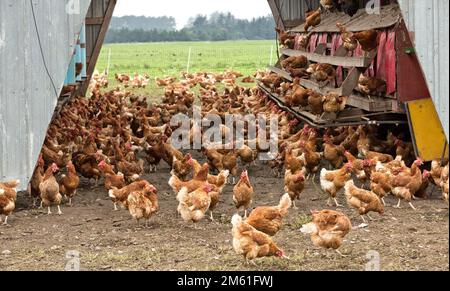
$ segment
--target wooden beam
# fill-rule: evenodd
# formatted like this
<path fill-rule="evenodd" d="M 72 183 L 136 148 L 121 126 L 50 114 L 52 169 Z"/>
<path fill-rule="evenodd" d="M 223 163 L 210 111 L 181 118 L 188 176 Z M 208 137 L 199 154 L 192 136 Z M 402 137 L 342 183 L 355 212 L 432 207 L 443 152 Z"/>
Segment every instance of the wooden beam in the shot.
<path fill-rule="evenodd" d="M 349 51 L 342 45 L 343 46 L 341 46 L 336 50 L 335 55 L 335 56 L 340 57 L 345 57 L 347 56 Z"/>
<path fill-rule="evenodd" d="M 283 70 L 276 67 L 270 66 L 269 65 L 268 69 L 273 72 L 277 74 L 287 80 L 291 82 L 293 81 L 293 79 L 291 75 L 287 72 Z"/>
<path fill-rule="evenodd" d="M 358 85 L 360 76 L 361 76 L 361 71 L 357 68 L 352 68 L 349 73 L 347 77 L 344 81 L 341 86 L 342 89 L 341 92 L 342 95 L 347 96 L 351 95 L 353 91 Z"/>
<path fill-rule="evenodd" d="M 323 95 L 326 95 L 330 93 L 331 92 L 341 95 L 342 95 L 342 89 L 340 88 L 333 88 L 325 86 L 321 86 L 315 82 L 311 80 L 305 79 L 300 79 L 300 84 L 304 87 L 308 89 L 311 89 Z"/>
<path fill-rule="evenodd" d="M 104 18 L 102 17 L 92 17 L 90 18 L 86 18 L 85 22 L 87 26 L 88 25 L 99 25 L 103 24 Z"/>
<path fill-rule="evenodd" d="M 316 116 L 307 111 L 286 106 L 281 98 L 260 82 L 258 82 L 259 88 L 273 101 L 283 110 L 295 116 L 295 118 L 299 119 L 317 128 L 325 128 L 345 126 L 354 126 L 374 124 L 382 125 L 381 124 L 393 125 L 406 124 L 407 122 L 402 118 L 403 114 L 393 114 L 393 112 L 386 112 L 364 113 L 361 109 L 353 108 L 348 108 L 344 111 L 339 113 L 338 119 L 331 121 L 321 119 L 319 121 Z"/>
<path fill-rule="evenodd" d="M 95 69 L 96 64 L 108 30 L 117 1 L 118 0 L 110 0 L 104 16 L 100 31 L 97 37 L 92 54 L 90 58 L 87 70 L 87 75 L 89 76 L 83 85 L 82 91 L 82 95 L 86 94 L 89 84 L 90 80 L 90 76 L 92 76 Z M 92 0 L 95 1 L 97 0 Z"/>
<path fill-rule="evenodd" d="M 282 18 L 280 13 L 280 9 L 277 4 L 276 0 L 268 0 L 269 5 L 272 11 L 273 16 L 277 27 L 285 31 L 286 30 L 286 26 L 283 19 Z"/>
<path fill-rule="evenodd" d="M 310 61 L 319 63 L 330 64 L 335 66 L 352 67 L 356 67 L 365 68 L 369 67 L 372 62 L 373 58 L 367 57 L 352 57 L 330 56 L 305 52 L 304 51 L 288 49 L 281 49 L 281 53 L 288 56 L 299 56 L 303 55 Z"/>
<path fill-rule="evenodd" d="M 393 104 L 394 100 L 387 99 L 383 98 L 373 97 L 370 98 L 357 95 L 350 95 L 350 96 L 347 102 L 347 105 L 358 108 L 362 109 L 369 112 L 384 112 L 395 111 L 394 108 Z"/>
<path fill-rule="evenodd" d="M 326 43 L 322 43 L 318 44 L 314 52 L 315 54 L 319 55 L 323 55 L 325 54 L 328 47 L 328 44 Z"/>

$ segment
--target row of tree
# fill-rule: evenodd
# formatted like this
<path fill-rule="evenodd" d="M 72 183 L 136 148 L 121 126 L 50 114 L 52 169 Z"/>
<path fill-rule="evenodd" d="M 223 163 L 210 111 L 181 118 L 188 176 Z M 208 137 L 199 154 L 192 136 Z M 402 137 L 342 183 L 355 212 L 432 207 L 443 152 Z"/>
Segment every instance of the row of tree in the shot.
<path fill-rule="evenodd" d="M 109 28 L 113 30 L 127 29 L 134 30 L 140 29 L 145 30 L 150 30 L 154 29 L 161 30 L 166 30 L 171 31 L 176 30 L 176 21 L 174 17 L 169 17 L 165 16 L 161 17 L 156 17 L 134 16 L 125 16 L 121 17 L 113 17 L 110 24 Z"/>
<path fill-rule="evenodd" d="M 138 21 L 132 17 L 126 22 L 124 21 L 112 20 L 116 22 L 110 29 L 107 36 L 106 42 L 111 43 L 153 42 L 190 41 L 213 41 L 236 40 L 244 39 L 249 40 L 274 39 L 276 36 L 274 29 L 275 25 L 273 18 L 270 16 L 255 18 L 250 20 L 244 19 L 238 19 L 230 13 L 220 13 L 216 12 L 209 16 L 199 15 L 195 18 L 191 18 L 187 26 L 180 30 L 175 30 L 175 22 L 171 22 L 172 17 L 163 17 L 165 24 L 163 27 L 150 24 L 149 17 L 144 17 L 140 19 L 148 24 L 143 25 Z M 133 23 L 132 26 L 127 24 Z"/>

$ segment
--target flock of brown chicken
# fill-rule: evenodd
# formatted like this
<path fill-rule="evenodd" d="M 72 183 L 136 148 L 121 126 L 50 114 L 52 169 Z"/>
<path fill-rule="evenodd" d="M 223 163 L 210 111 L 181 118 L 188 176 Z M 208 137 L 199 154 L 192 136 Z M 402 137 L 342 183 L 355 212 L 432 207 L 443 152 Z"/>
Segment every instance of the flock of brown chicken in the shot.
<path fill-rule="evenodd" d="M 335 117 L 347 107 L 348 96 L 344 96 L 331 92 L 325 95 L 320 94 L 314 90 L 305 88 L 300 85 L 300 79 L 309 79 L 317 83 L 321 88 L 336 80 L 336 70 L 335 66 L 324 63 L 311 63 L 305 56 L 299 55 L 285 58 L 281 62 L 281 67 L 290 74 L 294 80 L 292 84 L 276 73 L 272 73 L 264 77 L 261 81 L 264 86 L 283 97 L 286 105 L 292 107 L 299 107 L 308 111 L 315 115 L 319 119 L 323 118 L 325 114 L 334 114 Z M 362 50 L 365 54 L 369 54 L 378 48 L 379 39 L 377 30 L 370 30 L 358 32 L 348 32 L 345 26 L 339 22 L 335 24 L 340 30 L 343 41 L 343 46 L 348 52 L 352 52 L 356 50 L 359 44 Z M 378 78 L 368 76 L 361 74 L 355 89 L 370 99 L 373 96 L 381 97 L 386 95 L 387 91 L 386 81 Z M 305 31 L 312 27 L 318 26 L 321 22 L 321 15 L 324 10 L 333 10 L 339 3 L 344 1 L 321 1 L 321 7 L 316 11 L 311 11 L 306 13 Z M 286 48 L 293 49 L 296 41 L 296 35 L 277 29 L 281 46 Z M 305 34 L 299 41 L 300 49 L 307 50 L 312 32 Z"/>
<path fill-rule="evenodd" d="M 273 237 L 282 229 L 283 219 L 288 215 L 291 205 L 297 208 L 295 201 L 300 199 L 308 178 L 315 184 L 316 173 L 319 177 L 321 190 L 338 204 L 338 193 L 343 188 L 349 206 L 362 216 L 372 212 L 385 213 L 384 197 L 391 194 L 398 198 L 411 204 L 414 197 L 426 198 L 428 183 L 441 187 L 448 204 L 448 165 L 442 168 L 440 160 L 433 162 L 431 171 L 421 171 L 422 161 L 415 160 L 412 145 L 389 133 L 386 139 L 379 139 L 376 126 L 354 128 L 342 127 L 321 132 L 301 123 L 282 110 L 256 87 L 246 88 L 237 85 L 237 80 L 243 75 L 230 71 L 221 74 L 198 73 L 194 74 L 183 73 L 180 82 L 175 78 L 157 79 L 158 85 L 166 88 L 160 104 L 150 104 L 146 97 L 137 96 L 118 87 L 111 91 L 100 90 L 108 84 L 103 75 L 97 75 L 93 81 L 91 98 L 77 97 L 69 102 L 51 124 L 28 190 L 35 203 L 39 198 L 41 207 L 46 207 L 49 215 L 54 205 L 61 216 L 64 197 L 70 206 L 76 197 L 81 178 L 88 179 L 94 188 L 101 182 L 117 210 L 117 205 L 126 208 L 134 219 L 146 222 L 159 211 L 157 188 L 142 177 L 146 171 L 155 172 L 162 160 L 172 168 L 169 184 L 179 204 L 177 210 L 185 222 L 200 222 L 209 211 L 211 220 L 226 186 L 240 175 L 238 182 L 233 187 L 233 201 L 238 213 L 243 209 L 244 217 L 237 214 L 232 218 L 233 248 L 248 261 L 259 257 L 272 256 L 285 257 L 284 253 L 275 243 Z M 194 152 L 183 153 L 172 146 L 171 136 L 176 127 L 169 126 L 172 116 L 179 113 L 191 114 L 196 101 L 200 102 L 202 115 L 217 114 L 224 119 L 226 114 L 277 114 L 279 119 L 278 141 L 280 149 L 275 159 L 266 163 L 278 176 L 284 170 L 285 195 L 281 196 L 278 205 L 271 207 L 258 207 L 248 213 L 257 198 L 247 169 L 258 160 L 258 154 L 269 150 L 260 147 L 260 138 L 268 138 L 268 132 L 258 131 L 255 148 L 250 148 L 251 141 L 247 141 L 239 148 L 210 147 L 206 144 L 199 152 L 205 159 L 205 164 L 193 158 Z M 312 211 L 313 222 L 303 227 L 301 231 L 310 235 L 315 245 L 336 250 L 341 246 L 344 236 L 351 231 L 351 222 L 343 213 L 332 210 Z M 0 214 L 6 215 L 5 224 L 15 208 L 17 181 L 0 184 Z M 207 129 L 193 126 L 189 134 L 190 140 Z M 264 80 L 268 73 L 258 72 L 254 78 Z M 190 90 L 197 85 L 201 86 L 198 96 Z M 221 130 L 223 136 L 232 129 L 222 125 Z M 226 86 L 224 90 L 217 89 L 220 82 Z M 245 77 L 249 82 L 253 77 Z"/>

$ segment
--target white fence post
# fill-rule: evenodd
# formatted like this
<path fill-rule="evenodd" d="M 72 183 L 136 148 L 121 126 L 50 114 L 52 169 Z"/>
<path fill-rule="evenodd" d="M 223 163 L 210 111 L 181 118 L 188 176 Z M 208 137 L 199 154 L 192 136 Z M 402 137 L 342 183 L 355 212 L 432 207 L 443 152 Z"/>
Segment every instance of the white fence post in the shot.
<path fill-rule="evenodd" d="M 108 57 L 107 63 L 106 74 L 108 77 L 110 68 L 111 52 L 111 48 L 109 48 Z"/>
<path fill-rule="evenodd" d="M 191 58 L 192 47 L 189 47 L 188 59 L 187 66 L 187 73 L 189 73 Z"/>
<path fill-rule="evenodd" d="M 273 58 L 274 46 L 271 46 L 270 58 L 270 62 L 269 63 L 271 67 L 273 64 Z"/>

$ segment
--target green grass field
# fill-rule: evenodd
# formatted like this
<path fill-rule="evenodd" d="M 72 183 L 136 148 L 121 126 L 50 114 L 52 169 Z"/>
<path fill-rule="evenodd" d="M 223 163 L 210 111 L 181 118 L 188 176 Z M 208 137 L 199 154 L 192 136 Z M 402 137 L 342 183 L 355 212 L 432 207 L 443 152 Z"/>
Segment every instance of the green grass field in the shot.
<path fill-rule="evenodd" d="M 180 72 L 187 71 L 189 51 L 191 48 L 191 55 L 189 71 L 194 72 L 204 71 L 213 72 L 221 72 L 227 69 L 231 69 L 239 71 L 247 75 L 253 74 L 256 70 L 265 68 L 270 63 L 271 58 L 270 54 L 273 48 L 272 62 L 276 62 L 276 51 L 274 41 L 229 41 L 225 42 L 188 42 L 166 43 L 126 44 L 109 44 L 104 46 L 98 60 L 97 68 L 100 72 L 106 69 L 108 61 L 109 50 L 111 51 L 110 70 L 111 77 L 116 73 L 132 74 L 136 72 L 141 74 L 148 73 L 151 77 L 178 76 Z"/>
<path fill-rule="evenodd" d="M 107 68 L 109 51 L 111 53 L 109 74 L 110 87 L 117 84 L 114 79 L 115 73 L 132 74 L 137 73 L 141 74 L 148 73 L 152 79 L 148 87 L 144 89 L 133 89 L 134 93 L 151 97 L 156 103 L 163 94 L 163 89 L 156 86 L 154 77 L 174 76 L 179 77 L 180 73 L 187 70 L 189 50 L 191 50 L 189 72 L 208 72 L 219 73 L 229 69 L 237 70 L 245 75 L 253 75 L 258 69 L 265 69 L 270 62 L 277 62 L 275 42 L 271 41 L 227 41 L 225 42 L 186 42 L 131 44 L 109 44 L 103 46 L 97 65 L 97 71 L 102 72 Z M 249 84 L 240 84 L 246 86 Z"/>

